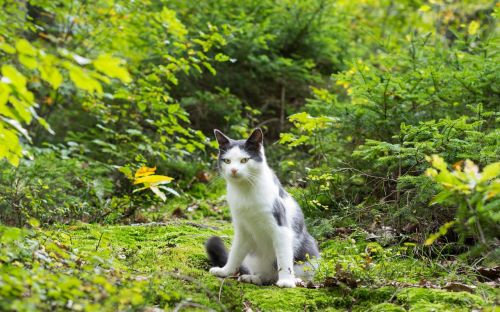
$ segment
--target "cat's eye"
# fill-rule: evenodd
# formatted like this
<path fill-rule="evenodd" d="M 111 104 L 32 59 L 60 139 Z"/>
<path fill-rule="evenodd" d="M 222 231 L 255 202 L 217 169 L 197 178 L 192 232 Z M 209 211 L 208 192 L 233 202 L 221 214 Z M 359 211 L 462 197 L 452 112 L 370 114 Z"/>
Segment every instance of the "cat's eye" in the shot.
<path fill-rule="evenodd" d="M 249 159 L 250 158 L 242 158 L 241 161 L 241 163 L 247 163 Z"/>
<path fill-rule="evenodd" d="M 231 163 L 231 160 L 226 158 L 227 159 L 223 159 L 224 163 L 229 164 Z"/>

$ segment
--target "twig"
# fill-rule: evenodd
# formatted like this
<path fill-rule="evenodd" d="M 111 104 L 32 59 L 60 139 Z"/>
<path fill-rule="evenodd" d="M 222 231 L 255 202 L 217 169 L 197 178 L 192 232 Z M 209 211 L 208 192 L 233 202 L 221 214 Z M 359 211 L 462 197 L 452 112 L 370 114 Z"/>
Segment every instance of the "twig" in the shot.
<path fill-rule="evenodd" d="M 189 276 L 178 274 L 180 273 L 168 272 L 162 272 L 162 273 L 174 278 L 189 282 L 196 284 L 199 288 L 203 289 L 206 294 L 211 298 L 215 298 L 215 295 L 206 287 L 200 282 L 197 280 Z M 219 301 L 218 303 L 223 311 L 227 311 L 226 307 Z"/>
<path fill-rule="evenodd" d="M 369 174 L 355 168 L 350 167 L 346 167 L 344 168 L 340 168 L 336 170 L 334 170 L 334 172 L 349 171 L 353 171 L 362 175 L 365 176 L 377 179 L 381 179 L 381 180 L 397 182 L 397 179 L 390 178 L 386 177 L 376 176 Z"/>
<path fill-rule="evenodd" d="M 99 239 L 98 244 L 96 246 L 95 251 L 98 251 L 99 245 L 100 247 L 101 240 L 104 234 L 104 232 L 102 232 Z"/>
<path fill-rule="evenodd" d="M 227 278 L 224 278 L 221 283 L 219 290 L 218 296 L 218 300 L 220 303 L 221 299 L 221 296 L 224 283 L 226 279 Z"/>
<path fill-rule="evenodd" d="M 280 119 L 276 117 L 275 118 L 271 118 L 264 121 L 255 126 L 255 128 L 259 128 L 266 124 L 277 121 L 280 121 Z"/>

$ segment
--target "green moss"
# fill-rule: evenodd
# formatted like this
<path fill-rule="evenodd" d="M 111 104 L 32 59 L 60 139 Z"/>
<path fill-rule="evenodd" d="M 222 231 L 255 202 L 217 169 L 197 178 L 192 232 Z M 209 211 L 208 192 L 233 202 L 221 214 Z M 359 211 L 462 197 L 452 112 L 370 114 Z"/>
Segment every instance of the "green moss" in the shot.
<path fill-rule="evenodd" d="M 411 312 L 450 312 L 461 311 L 465 312 L 470 310 L 469 309 L 465 308 L 454 307 L 446 304 L 440 303 L 419 302 L 412 305 L 409 310 Z"/>
<path fill-rule="evenodd" d="M 479 296 L 466 293 L 453 293 L 431 289 L 412 288 L 399 290 L 394 287 L 380 287 L 369 281 L 387 277 L 393 274 L 395 278 L 404 277 L 405 272 L 412 272 L 409 266 L 419 264 L 418 260 L 387 256 L 387 250 L 379 251 L 380 259 L 374 259 L 375 265 L 368 269 L 363 266 L 365 257 L 360 255 L 364 250 L 362 241 L 356 242 L 349 239 L 330 241 L 325 247 L 322 266 L 330 270 L 321 274 L 335 274 L 335 263 L 341 263 L 347 268 L 355 268 L 354 272 L 362 281 L 358 288 L 351 290 L 345 287 L 310 289 L 303 288 L 281 289 L 275 286 L 260 287 L 241 283 L 233 279 L 219 279 L 207 273 L 209 266 L 203 246 L 204 241 L 214 234 L 224 238 L 228 247 L 233 230 L 228 222 L 204 220 L 200 224 L 186 221 L 177 221 L 161 225 L 127 226 L 104 226 L 83 224 L 57 227 L 43 232 L 75 251 L 85 260 L 99 258 L 91 263 L 110 262 L 119 273 L 116 279 L 113 274 L 104 275 L 104 281 L 93 281 L 95 268 L 91 266 L 87 268 L 88 280 L 97 287 L 108 279 L 115 294 L 119 294 L 124 303 L 106 306 L 106 300 L 83 296 L 71 298 L 75 304 L 86 306 L 95 305 L 104 312 L 117 307 L 125 308 L 132 306 L 127 300 L 135 299 L 135 307 L 147 307 L 156 306 L 170 310 L 181 304 L 191 302 L 215 310 L 241 310 L 246 304 L 259 311 L 363 311 L 400 311 L 404 308 L 413 311 L 467 311 L 474 307 L 484 306 L 486 300 L 492 302 L 498 292 L 485 284 L 478 287 L 478 291 L 485 300 Z M 53 278 L 64 287 L 86 292 L 85 284 L 67 287 L 65 281 L 72 282 L 73 273 L 65 276 L 63 272 Z M 26 304 L 37 298 L 25 298 L 14 294 L 12 300 L 25 300 Z M 31 276 L 29 271 L 18 269 L 20 276 Z M 376 269 L 383 264 L 387 269 Z M 402 271 L 389 270 L 391 266 Z M 45 303 L 37 303 L 38 308 Z M 53 284 L 47 283 L 45 288 Z"/>
<path fill-rule="evenodd" d="M 408 288 L 400 291 L 397 296 L 398 301 L 402 302 L 410 307 L 410 310 L 417 311 L 433 311 L 432 309 L 438 309 L 434 311 L 445 311 L 443 309 L 450 311 L 468 311 L 472 307 L 478 307 L 485 304 L 484 300 L 479 296 L 465 292 L 449 292 L 437 289 L 413 288 Z"/>
<path fill-rule="evenodd" d="M 390 303 L 382 303 L 371 307 L 368 311 L 371 312 L 406 312 L 406 310 L 400 306 Z"/>
<path fill-rule="evenodd" d="M 364 287 L 360 288 L 354 289 L 353 296 L 359 301 L 360 301 L 383 302 L 390 299 L 394 294 L 396 292 L 396 288 L 392 287 L 371 288 L 365 288 Z"/>
<path fill-rule="evenodd" d="M 280 289 L 274 286 L 266 287 L 249 286 L 245 291 L 244 300 L 250 302 L 255 307 L 262 311 L 337 311 L 338 308 L 347 308 L 351 303 L 350 297 L 344 297 L 335 290 L 321 289 L 306 289 L 302 288 L 288 289 Z"/>

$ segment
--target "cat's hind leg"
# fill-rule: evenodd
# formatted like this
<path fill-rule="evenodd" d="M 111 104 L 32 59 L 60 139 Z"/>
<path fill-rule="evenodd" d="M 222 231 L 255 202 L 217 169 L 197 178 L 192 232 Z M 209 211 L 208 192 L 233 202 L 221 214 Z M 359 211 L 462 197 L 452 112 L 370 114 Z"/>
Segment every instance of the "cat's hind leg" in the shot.
<path fill-rule="evenodd" d="M 257 254 L 253 253 L 255 254 L 248 255 L 243 262 L 243 265 L 247 272 L 240 271 L 242 275 L 239 277 L 239 281 L 252 284 L 259 285 L 269 285 L 274 283 L 277 279 L 277 275 L 275 267 L 274 260 L 261 254 Z"/>
<path fill-rule="evenodd" d="M 245 275 L 241 275 L 238 279 L 238 281 L 246 283 L 249 283 L 257 285 L 263 285 L 263 282 L 260 276 L 256 274 L 243 274 Z"/>

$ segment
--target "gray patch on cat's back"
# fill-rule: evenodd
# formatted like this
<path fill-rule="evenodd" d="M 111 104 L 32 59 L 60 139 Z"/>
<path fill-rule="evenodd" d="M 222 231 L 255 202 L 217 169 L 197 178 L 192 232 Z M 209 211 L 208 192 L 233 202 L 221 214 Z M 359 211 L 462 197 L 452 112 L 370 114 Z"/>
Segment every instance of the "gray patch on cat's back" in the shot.
<path fill-rule="evenodd" d="M 309 259 L 314 258 L 318 258 L 319 256 L 319 252 L 317 244 L 315 240 L 310 234 L 306 232 L 302 238 L 301 242 L 300 240 L 299 248 L 296 249 L 294 253 L 294 261 L 306 261 Z"/>
<path fill-rule="evenodd" d="M 281 183 L 275 173 L 273 176 L 274 183 L 278 186 L 279 190 L 279 197 L 281 198 L 285 198 L 288 194 L 283 187 Z"/>
<path fill-rule="evenodd" d="M 286 214 L 285 208 L 283 203 L 280 198 L 276 198 L 273 204 L 273 209 L 272 213 L 274 218 L 279 226 L 285 226 L 287 225 Z"/>
<path fill-rule="evenodd" d="M 292 227 L 295 233 L 298 235 L 304 232 L 305 227 L 304 224 L 304 217 L 302 212 L 301 209 L 298 209 L 293 219 L 293 222 Z"/>

